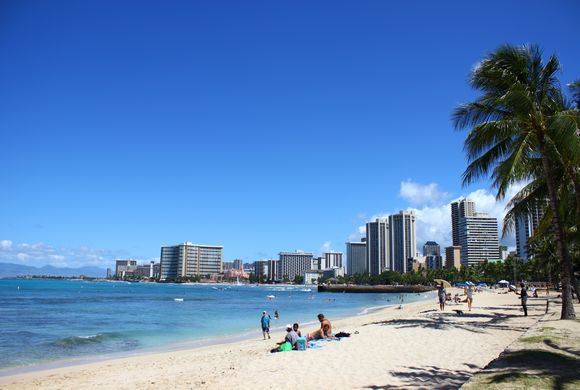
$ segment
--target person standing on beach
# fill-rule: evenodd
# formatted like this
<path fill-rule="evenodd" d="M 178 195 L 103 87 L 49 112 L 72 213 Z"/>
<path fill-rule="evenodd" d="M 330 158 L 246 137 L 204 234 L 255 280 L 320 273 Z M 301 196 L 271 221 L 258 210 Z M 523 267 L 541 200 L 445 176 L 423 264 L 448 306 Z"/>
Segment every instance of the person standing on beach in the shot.
<path fill-rule="evenodd" d="M 263 312 L 261 319 L 261 324 L 264 340 L 266 339 L 266 333 L 268 337 L 268 339 L 272 338 L 270 336 L 269 330 L 271 317 L 266 313 L 268 312 L 264 311 Z"/>
<path fill-rule="evenodd" d="M 470 284 L 467 288 L 466 292 L 467 298 L 468 307 L 469 311 L 471 311 L 473 300 L 473 295 L 474 289 L 473 291 L 473 286 Z"/>
<path fill-rule="evenodd" d="M 521 303 L 524 313 L 524 316 L 528 316 L 527 309 L 527 298 L 528 300 L 527 288 L 526 288 L 524 283 L 521 283 L 520 285 L 521 289 L 519 294 L 517 292 L 515 293 L 519 295 L 520 295 Z"/>
<path fill-rule="evenodd" d="M 443 282 L 442 281 L 438 287 L 437 288 L 438 292 L 438 296 L 440 308 L 440 310 L 444 311 L 445 303 L 447 295 Z"/>

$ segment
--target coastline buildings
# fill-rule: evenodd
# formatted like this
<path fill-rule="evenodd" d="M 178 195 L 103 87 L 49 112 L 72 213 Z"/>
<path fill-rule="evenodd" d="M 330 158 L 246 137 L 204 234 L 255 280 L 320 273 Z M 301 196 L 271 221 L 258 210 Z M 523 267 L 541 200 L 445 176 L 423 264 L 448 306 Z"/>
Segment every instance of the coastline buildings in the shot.
<path fill-rule="evenodd" d="M 416 248 L 415 225 L 416 218 L 413 211 L 405 211 L 401 210 L 398 214 L 390 215 L 389 218 L 390 243 L 389 241 L 390 251 L 390 259 L 391 263 L 389 269 L 401 272 L 407 272 L 408 260 L 415 256 Z"/>
<path fill-rule="evenodd" d="M 264 281 L 279 281 L 279 261 L 271 259 L 269 260 L 259 260 L 254 262 L 254 274 L 259 278 L 261 275 L 264 279 Z"/>
<path fill-rule="evenodd" d="M 461 266 L 461 246 L 450 246 L 445 248 L 445 264 L 447 269 L 455 268 L 459 270 Z"/>
<path fill-rule="evenodd" d="M 528 241 L 530 237 L 532 237 L 538 226 L 543 216 L 546 205 L 547 207 L 547 202 L 537 202 L 526 215 L 521 215 L 515 219 L 516 249 L 517 257 L 521 258 L 525 262 L 527 262 L 529 258 L 528 251 Z"/>
<path fill-rule="evenodd" d="M 137 268 L 137 261 L 129 259 L 130 260 L 116 260 L 115 265 L 115 277 L 121 279 L 131 275 L 131 277 Z"/>
<path fill-rule="evenodd" d="M 343 268 L 343 252 L 336 252 L 330 251 L 332 252 L 324 252 L 321 258 L 322 264 L 319 269 L 325 270 L 333 268 Z"/>
<path fill-rule="evenodd" d="M 452 233 L 452 245 L 456 246 L 460 245 L 459 238 L 459 224 L 460 218 L 475 216 L 475 203 L 468 199 L 461 199 L 451 204 Z"/>
<path fill-rule="evenodd" d="M 359 274 L 363 274 L 368 273 L 368 263 L 366 260 L 366 253 L 367 253 L 365 240 L 360 242 L 346 242 L 346 273 L 349 275 Z"/>
<path fill-rule="evenodd" d="M 304 275 L 306 271 L 310 271 L 312 266 L 313 254 L 301 251 L 294 252 L 279 252 L 279 271 L 278 276 L 280 280 L 286 280 L 293 281 L 297 275 L 302 276 Z"/>
<path fill-rule="evenodd" d="M 370 275 L 380 275 L 384 270 L 389 269 L 390 264 L 389 257 L 389 227 L 387 219 L 377 219 L 373 222 L 368 222 L 366 225 L 366 255 L 367 269 Z"/>
<path fill-rule="evenodd" d="M 161 247 L 161 254 L 160 261 L 161 265 L 160 276 L 160 280 L 174 279 L 178 277 L 187 277 L 212 274 L 217 274 L 222 271 L 223 253 L 223 246 L 197 245 L 190 242 L 186 242 L 173 246 L 165 246 Z"/>
<path fill-rule="evenodd" d="M 451 211 L 452 229 L 453 247 L 460 246 L 460 261 L 462 265 L 473 265 L 488 260 L 493 260 L 499 257 L 499 249 L 498 226 L 497 219 L 490 217 L 486 214 L 476 212 L 475 202 L 468 199 L 461 199 L 451 204 Z M 448 267 L 455 262 L 456 255 L 453 253 L 453 260 L 447 260 Z"/>
<path fill-rule="evenodd" d="M 437 242 L 433 241 L 428 241 L 424 244 L 423 249 L 423 256 L 440 256 L 440 246 Z"/>
<path fill-rule="evenodd" d="M 490 259 L 497 259 L 499 244 L 497 219 L 482 213 L 477 213 L 473 216 L 468 216 L 460 218 L 458 227 L 459 233 L 459 244 L 461 247 L 461 264 L 466 265 L 474 265 Z"/>

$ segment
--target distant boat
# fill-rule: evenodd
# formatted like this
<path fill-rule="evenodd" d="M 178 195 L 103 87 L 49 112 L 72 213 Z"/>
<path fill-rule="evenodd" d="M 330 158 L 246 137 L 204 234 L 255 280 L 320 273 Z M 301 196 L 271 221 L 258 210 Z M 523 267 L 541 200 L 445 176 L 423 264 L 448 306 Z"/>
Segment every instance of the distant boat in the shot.
<path fill-rule="evenodd" d="M 240 279 L 239 281 L 239 277 L 237 277 L 236 281 L 236 285 L 240 286 L 241 284 Z"/>
<path fill-rule="evenodd" d="M 273 295 L 269 295 L 268 294 L 267 299 L 271 299 L 270 300 L 275 298 L 275 296 Z"/>
<path fill-rule="evenodd" d="M 182 302 L 185 300 L 182 298 L 174 298 L 174 301 L 178 302 Z"/>

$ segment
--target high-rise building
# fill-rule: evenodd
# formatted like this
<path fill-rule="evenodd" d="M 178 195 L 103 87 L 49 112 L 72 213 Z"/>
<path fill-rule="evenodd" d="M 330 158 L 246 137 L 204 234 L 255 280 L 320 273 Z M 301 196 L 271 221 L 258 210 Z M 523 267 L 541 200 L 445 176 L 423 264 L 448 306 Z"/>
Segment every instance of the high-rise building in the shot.
<path fill-rule="evenodd" d="M 366 260 L 366 242 L 346 242 L 346 270 L 348 275 L 361 274 L 368 274 L 368 264 Z"/>
<path fill-rule="evenodd" d="M 499 248 L 499 259 L 504 260 L 506 260 L 508 256 L 509 250 L 508 252 L 508 247 L 504 245 L 500 245 Z"/>
<path fill-rule="evenodd" d="M 477 213 L 473 216 L 467 216 L 459 219 L 459 244 L 461 247 L 461 265 L 473 265 L 491 259 L 498 259 L 498 252 L 499 244 L 497 219 L 481 213 Z"/>
<path fill-rule="evenodd" d="M 324 270 L 334 268 L 342 268 L 343 264 L 343 259 L 342 261 L 343 253 L 341 252 L 327 252 L 323 253 L 322 258 L 323 264 L 320 269 Z"/>
<path fill-rule="evenodd" d="M 243 260 L 239 259 L 235 259 L 233 262 L 233 269 L 239 270 L 243 270 Z"/>
<path fill-rule="evenodd" d="M 459 270 L 461 266 L 461 246 L 450 246 L 445 248 L 445 264 L 447 269 L 455 268 Z"/>
<path fill-rule="evenodd" d="M 440 249 L 440 245 L 438 244 L 434 241 L 428 241 L 424 244 L 423 249 L 423 256 L 440 256 L 441 254 Z"/>
<path fill-rule="evenodd" d="M 532 237 L 538 226 L 543 216 L 547 202 L 537 202 L 527 214 L 518 216 L 515 221 L 516 250 L 517 256 L 525 262 L 527 262 L 529 258 L 528 251 L 528 241 L 530 237 Z"/>
<path fill-rule="evenodd" d="M 311 270 L 313 254 L 300 251 L 295 252 L 279 252 L 279 279 L 293 281 L 297 275 L 304 276 L 305 271 Z"/>
<path fill-rule="evenodd" d="M 443 265 L 442 256 L 438 255 L 429 255 L 425 256 L 425 263 L 426 267 L 428 270 L 437 269 L 443 268 Z"/>
<path fill-rule="evenodd" d="M 135 260 L 116 260 L 115 275 L 118 278 L 124 278 L 127 276 L 132 276 L 135 271 L 136 271 L 137 267 L 137 261 Z"/>
<path fill-rule="evenodd" d="M 161 260 L 160 258 L 161 267 L 160 280 L 174 279 L 178 277 L 187 277 L 211 274 L 217 274 L 222 272 L 223 252 L 223 246 L 197 245 L 190 242 L 186 242 L 173 246 L 165 246 L 161 247 Z"/>
<path fill-rule="evenodd" d="M 475 215 L 475 204 L 472 200 L 466 199 L 461 199 L 451 204 L 452 233 L 452 238 L 453 246 L 459 246 L 459 224 L 460 218 L 466 217 L 470 217 Z"/>
<path fill-rule="evenodd" d="M 222 264 L 222 271 L 230 270 L 234 268 L 234 263 L 232 262 L 225 262 L 225 260 Z"/>
<path fill-rule="evenodd" d="M 401 272 L 407 272 L 408 259 L 416 257 L 416 246 L 415 225 L 416 217 L 413 211 L 400 211 L 399 214 L 389 215 L 389 222 L 390 233 L 389 237 L 390 257 L 391 264 L 390 269 Z"/>
<path fill-rule="evenodd" d="M 260 260 L 254 262 L 254 274 L 258 277 L 263 276 L 265 281 L 278 281 L 279 279 L 278 275 L 279 273 L 278 271 L 279 261 L 270 259 L 271 260 Z"/>
<path fill-rule="evenodd" d="M 320 270 L 323 263 L 323 258 L 319 256 L 320 257 L 313 257 L 311 265 L 311 270 Z"/>
<path fill-rule="evenodd" d="M 376 221 L 366 223 L 366 254 L 367 268 L 370 275 L 379 275 L 384 271 L 390 269 L 389 246 L 389 225 L 387 219 L 376 219 Z"/>

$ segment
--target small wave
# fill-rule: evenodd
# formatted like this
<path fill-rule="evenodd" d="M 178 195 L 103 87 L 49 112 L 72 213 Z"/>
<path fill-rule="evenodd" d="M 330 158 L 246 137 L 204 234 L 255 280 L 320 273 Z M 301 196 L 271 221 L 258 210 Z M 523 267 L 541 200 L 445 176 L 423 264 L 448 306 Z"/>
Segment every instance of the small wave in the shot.
<path fill-rule="evenodd" d="M 73 336 L 67 337 L 53 342 L 53 345 L 63 348 L 73 348 L 78 346 L 94 344 L 105 342 L 105 341 L 117 338 L 122 337 L 120 333 L 104 333 L 102 334 L 91 335 Z"/>
<path fill-rule="evenodd" d="M 360 313 L 359 311 L 358 315 L 363 315 L 376 311 L 386 308 L 391 307 L 396 305 L 392 304 L 388 304 L 390 305 L 385 305 L 370 307 L 363 309 Z"/>

